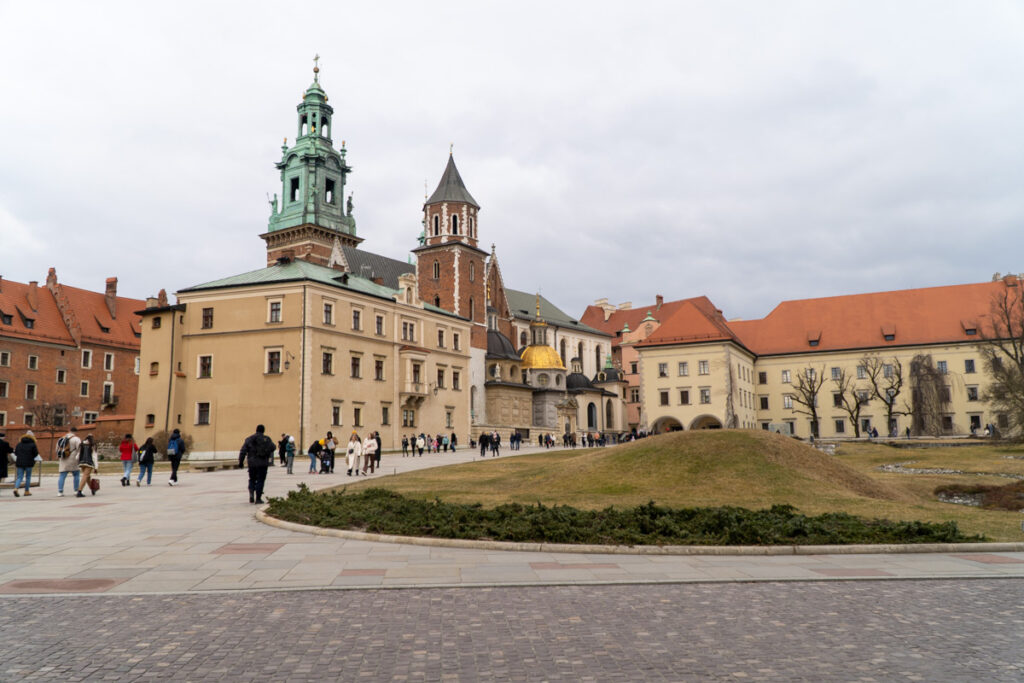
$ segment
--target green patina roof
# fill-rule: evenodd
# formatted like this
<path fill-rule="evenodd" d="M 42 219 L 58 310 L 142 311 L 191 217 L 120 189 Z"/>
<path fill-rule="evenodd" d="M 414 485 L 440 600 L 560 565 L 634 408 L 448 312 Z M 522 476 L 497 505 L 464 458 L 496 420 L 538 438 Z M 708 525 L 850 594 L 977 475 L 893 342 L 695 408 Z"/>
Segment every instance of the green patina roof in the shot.
<path fill-rule="evenodd" d="M 354 273 L 344 273 L 335 269 L 318 265 L 302 260 L 295 260 L 282 264 L 276 264 L 257 270 L 220 279 L 179 290 L 178 294 L 215 289 L 263 285 L 288 282 L 311 281 L 384 299 L 392 300 L 396 293 L 396 289 L 375 283 Z M 461 317 L 425 302 L 423 309 L 451 317 Z"/>
<path fill-rule="evenodd" d="M 610 338 L 611 335 L 581 323 L 565 313 L 544 297 L 540 295 L 540 314 L 542 319 L 551 324 L 566 328 L 574 329 Z M 536 313 L 536 303 L 537 295 L 506 288 L 505 293 L 512 315 L 516 318 L 523 320 L 533 320 Z"/>

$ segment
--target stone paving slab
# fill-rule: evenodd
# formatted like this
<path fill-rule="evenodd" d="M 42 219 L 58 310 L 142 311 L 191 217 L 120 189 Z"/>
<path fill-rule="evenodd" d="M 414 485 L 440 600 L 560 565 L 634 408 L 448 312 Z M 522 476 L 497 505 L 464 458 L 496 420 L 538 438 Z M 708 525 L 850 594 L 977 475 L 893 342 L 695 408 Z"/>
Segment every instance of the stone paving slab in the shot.
<path fill-rule="evenodd" d="M 447 545 L 434 538 L 430 544 L 381 542 L 350 532 L 337 536 L 324 529 L 308 534 L 296 525 L 274 527 L 257 520 L 257 506 L 248 504 L 245 470 L 223 470 L 206 473 L 182 473 L 180 486 L 168 487 L 163 479 L 152 487 L 106 488 L 86 503 L 56 496 L 56 477 L 45 477 L 30 499 L 0 498 L 0 593 L 15 580 L 112 579 L 110 593 L 315 588 L 361 588 L 367 586 L 461 585 L 761 581 L 828 581 L 888 577 L 895 579 L 954 577 L 1024 577 L 1024 546 L 947 547 L 942 552 L 922 553 L 850 552 L 848 548 L 826 548 L 817 554 L 798 554 L 793 548 L 747 549 L 747 554 L 726 554 L 730 549 L 714 548 L 714 554 L 620 554 L 622 549 L 596 548 L 591 552 L 546 545 L 543 550 L 526 550 L 514 544 Z M 268 475 L 268 495 L 279 496 L 303 482 L 313 490 L 346 483 L 345 475 L 288 475 L 277 466 Z M 469 451 L 411 459 L 385 455 L 388 473 L 480 459 Z"/>

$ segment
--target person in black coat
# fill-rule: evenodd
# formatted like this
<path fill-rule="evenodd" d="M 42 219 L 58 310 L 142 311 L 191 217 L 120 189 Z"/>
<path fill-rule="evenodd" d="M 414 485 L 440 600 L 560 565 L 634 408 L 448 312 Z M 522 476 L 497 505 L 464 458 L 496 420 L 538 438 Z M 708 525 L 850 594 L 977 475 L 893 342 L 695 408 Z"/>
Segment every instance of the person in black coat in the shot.
<path fill-rule="evenodd" d="M 9 475 L 8 463 L 10 454 L 13 453 L 13 449 L 5 439 L 5 433 L 0 431 L 0 480 L 6 479 Z"/>
<path fill-rule="evenodd" d="M 16 472 L 16 478 L 14 488 L 14 496 L 19 497 L 18 489 L 24 477 L 24 496 L 31 496 L 30 487 L 32 470 L 35 464 L 35 459 L 39 453 L 33 433 L 29 430 L 14 448 Z"/>
<path fill-rule="evenodd" d="M 264 434 L 266 428 L 261 423 L 256 429 L 255 433 L 247 437 L 240 450 L 238 466 L 240 469 L 248 458 L 249 487 L 249 503 L 259 504 L 263 503 L 262 497 L 269 464 L 273 458 L 276 450 L 276 446 L 273 440 Z"/>

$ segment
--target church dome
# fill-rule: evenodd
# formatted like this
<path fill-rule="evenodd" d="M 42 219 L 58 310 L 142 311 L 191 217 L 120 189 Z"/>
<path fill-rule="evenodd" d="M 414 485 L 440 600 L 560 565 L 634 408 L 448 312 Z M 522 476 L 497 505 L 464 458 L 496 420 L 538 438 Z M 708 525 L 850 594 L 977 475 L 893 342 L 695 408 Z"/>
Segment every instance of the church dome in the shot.
<path fill-rule="evenodd" d="M 489 359 L 502 359 L 519 361 L 520 357 L 511 341 L 502 333 L 494 329 L 489 329 L 487 335 L 487 352 L 486 357 Z"/>
<path fill-rule="evenodd" d="M 566 370 L 557 351 L 552 347 L 545 345 L 531 345 L 526 348 L 522 354 L 523 369 L 553 369 Z"/>
<path fill-rule="evenodd" d="M 566 387 L 570 390 L 594 390 L 595 388 L 589 379 L 581 373 L 575 372 L 569 374 L 566 379 Z"/>

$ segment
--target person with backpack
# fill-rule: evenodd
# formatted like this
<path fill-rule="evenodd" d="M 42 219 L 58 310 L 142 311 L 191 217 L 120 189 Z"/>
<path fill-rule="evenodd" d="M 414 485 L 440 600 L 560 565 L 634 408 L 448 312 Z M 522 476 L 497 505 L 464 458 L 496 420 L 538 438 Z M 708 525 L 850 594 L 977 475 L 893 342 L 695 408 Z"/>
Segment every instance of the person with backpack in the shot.
<path fill-rule="evenodd" d="M 98 459 L 95 455 L 93 437 L 90 433 L 81 442 L 79 453 L 79 468 L 81 472 L 81 482 L 77 485 L 76 497 L 84 497 L 83 489 L 88 485 L 93 496 L 99 488 L 99 478 L 93 479 L 93 474 L 98 471 L 98 467 L 97 463 Z"/>
<path fill-rule="evenodd" d="M 130 486 L 130 482 L 134 463 L 138 456 L 138 445 L 135 443 L 131 434 L 126 434 L 119 445 L 120 458 L 123 466 L 123 476 L 121 479 L 122 486 Z"/>
<path fill-rule="evenodd" d="M 15 497 L 19 496 L 18 490 L 24 477 L 24 496 L 31 496 L 30 489 L 32 471 L 39 453 L 33 432 L 29 429 L 14 448 L 16 472 L 16 478 L 13 492 Z"/>
<path fill-rule="evenodd" d="M 168 483 L 171 487 L 178 485 L 178 471 L 182 457 L 186 451 L 185 443 L 180 433 L 179 429 L 175 428 L 168 442 L 167 449 L 167 456 L 172 468 L 171 475 Z"/>
<path fill-rule="evenodd" d="M 288 435 L 285 450 L 286 456 L 287 474 L 293 474 L 293 465 L 296 452 L 296 446 L 294 436 Z"/>
<path fill-rule="evenodd" d="M 316 464 L 322 448 L 318 439 L 314 439 L 308 449 L 308 455 L 310 459 L 310 464 L 308 474 L 317 474 Z"/>
<path fill-rule="evenodd" d="M 141 486 L 141 481 L 146 474 L 147 486 L 151 485 L 152 474 L 157 450 L 152 437 L 148 437 L 147 439 L 139 450 L 139 459 L 140 471 L 136 483 L 137 487 Z"/>
<path fill-rule="evenodd" d="M 262 498 L 268 469 L 270 461 L 274 458 L 276 446 L 273 440 L 265 435 L 265 426 L 261 424 L 256 427 L 256 432 L 245 439 L 239 453 L 238 467 L 242 468 L 246 460 L 248 461 L 248 480 L 249 502 L 255 504 L 265 503 Z"/>
<path fill-rule="evenodd" d="M 81 439 L 76 435 L 77 430 L 76 426 L 71 426 L 68 433 L 57 440 L 57 451 L 59 467 L 58 490 L 58 497 L 62 497 L 66 478 L 70 472 L 73 476 L 74 489 L 78 490 L 80 481 L 79 456 L 81 445 Z"/>

